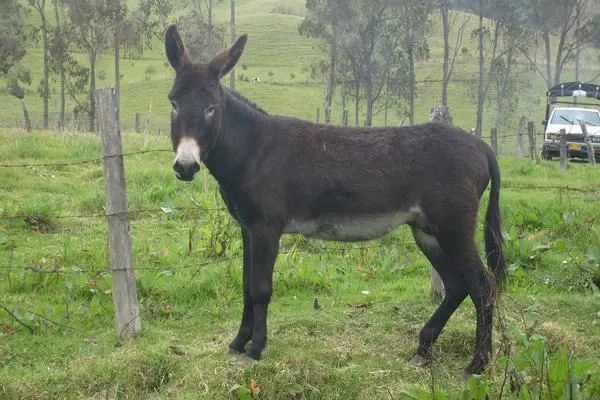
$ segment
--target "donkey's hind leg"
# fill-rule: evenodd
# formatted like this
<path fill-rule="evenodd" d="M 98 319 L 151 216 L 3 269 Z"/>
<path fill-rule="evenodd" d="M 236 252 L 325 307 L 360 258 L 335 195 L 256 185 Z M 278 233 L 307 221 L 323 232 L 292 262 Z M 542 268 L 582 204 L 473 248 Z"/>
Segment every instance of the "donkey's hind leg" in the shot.
<path fill-rule="evenodd" d="M 479 374 L 483 372 L 491 356 L 492 348 L 492 339 L 494 296 L 494 282 L 492 276 L 487 272 L 479 254 L 473 238 L 469 235 L 462 235 L 456 232 L 452 232 L 447 234 L 438 236 L 438 240 L 443 250 L 460 269 L 457 273 L 461 273 L 468 287 L 468 293 L 474 304 L 476 312 L 476 331 L 474 357 L 464 371 L 468 374 Z"/>
<path fill-rule="evenodd" d="M 442 279 L 445 289 L 445 297 L 440 305 L 423 327 L 420 332 L 419 339 L 419 346 L 417 351 L 410 363 L 413 365 L 424 365 L 431 360 L 431 347 L 437 339 L 448 320 L 468 294 L 468 287 L 458 268 L 453 262 L 443 251 L 435 237 L 418 228 L 414 227 L 412 229 L 413 235 L 418 246 L 425 255 Z"/>

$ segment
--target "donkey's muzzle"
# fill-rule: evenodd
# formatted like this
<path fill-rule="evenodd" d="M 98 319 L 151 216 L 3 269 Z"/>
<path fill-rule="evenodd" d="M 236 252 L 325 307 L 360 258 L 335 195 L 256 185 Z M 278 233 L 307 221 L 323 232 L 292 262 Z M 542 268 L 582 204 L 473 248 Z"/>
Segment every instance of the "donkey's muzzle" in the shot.
<path fill-rule="evenodd" d="M 195 162 L 191 163 L 184 163 L 176 161 L 173 166 L 176 176 L 179 180 L 186 181 L 193 181 L 194 175 L 198 172 L 200 168 L 199 164 Z"/>
<path fill-rule="evenodd" d="M 195 173 L 199 171 L 200 167 L 200 156 L 201 150 L 196 140 L 190 137 L 183 137 L 177 147 L 177 153 L 174 161 L 173 168 L 176 173 L 177 178 L 184 181 L 191 181 L 193 178 Z"/>

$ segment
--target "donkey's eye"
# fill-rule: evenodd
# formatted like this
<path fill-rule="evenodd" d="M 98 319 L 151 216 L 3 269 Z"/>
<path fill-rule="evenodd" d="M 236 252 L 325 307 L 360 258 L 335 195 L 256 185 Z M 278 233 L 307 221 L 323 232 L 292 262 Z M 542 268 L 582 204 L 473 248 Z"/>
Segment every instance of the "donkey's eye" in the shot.
<path fill-rule="evenodd" d="M 214 114 L 216 107 L 216 105 L 211 105 L 207 107 L 205 113 L 207 118 L 211 118 Z"/>

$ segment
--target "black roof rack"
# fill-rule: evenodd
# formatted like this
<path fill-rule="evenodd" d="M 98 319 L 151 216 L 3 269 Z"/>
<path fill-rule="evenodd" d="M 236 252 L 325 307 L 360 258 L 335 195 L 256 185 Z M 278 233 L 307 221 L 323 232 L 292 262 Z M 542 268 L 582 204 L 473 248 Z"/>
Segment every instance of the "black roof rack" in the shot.
<path fill-rule="evenodd" d="M 581 91 L 585 92 L 585 97 L 589 97 L 594 98 L 600 100 L 600 85 L 592 83 L 578 82 L 564 82 L 556 85 L 550 88 L 546 93 L 547 97 L 560 97 L 573 96 L 574 92 Z M 583 92 L 578 95 L 582 96 Z"/>

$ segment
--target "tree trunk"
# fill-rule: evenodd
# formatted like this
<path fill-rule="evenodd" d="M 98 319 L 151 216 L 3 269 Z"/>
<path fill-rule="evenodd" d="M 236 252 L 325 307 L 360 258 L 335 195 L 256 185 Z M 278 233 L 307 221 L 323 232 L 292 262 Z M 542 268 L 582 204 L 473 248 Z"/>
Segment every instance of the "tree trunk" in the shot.
<path fill-rule="evenodd" d="M 564 49 L 567 39 L 567 28 L 563 26 L 563 30 L 562 30 L 556 50 L 555 70 L 554 77 L 554 83 L 555 85 L 560 83 L 563 61 L 562 63 Z M 564 24 L 567 24 L 566 20 Z"/>
<path fill-rule="evenodd" d="M 213 12 L 212 5 L 212 0 L 208 0 L 208 13 L 207 11 L 208 17 L 208 30 L 209 36 L 212 40 L 212 33 L 213 29 L 212 20 L 212 10 Z"/>
<path fill-rule="evenodd" d="M 367 106 L 365 124 L 368 127 L 372 126 L 373 104 L 373 85 L 372 66 L 371 62 L 370 57 L 365 57 L 366 63 L 365 86 Z"/>
<path fill-rule="evenodd" d="M 475 134 L 480 137 L 482 132 L 483 116 L 484 97 L 483 93 L 484 77 L 484 68 L 483 23 L 483 0 L 479 0 L 479 30 L 478 34 L 479 38 L 479 70 L 478 93 L 477 101 L 476 124 L 476 130 Z"/>
<path fill-rule="evenodd" d="M 442 97 L 441 101 L 442 105 L 446 107 L 448 104 L 448 97 L 449 65 L 449 28 L 448 11 L 448 7 L 447 2 L 443 0 L 441 7 L 441 12 L 443 35 L 444 40 L 443 59 L 443 68 L 442 91 Z"/>
<path fill-rule="evenodd" d="M 579 37 L 580 27 L 580 18 L 577 18 L 576 23 L 576 38 L 577 44 L 576 42 L 575 63 L 575 81 L 579 81 L 580 58 L 580 53 L 581 49 Z"/>
<path fill-rule="evenodd" d="M 360 81 L 356 80 L 355 83 L 355 126 L 358 127 L 359 125 L 359 121 L 360 101 Z"/>
<path fill-rule="evenodd" d="M 373 108 L 373 85 L 371 79 L 368 79 L 366 83 L 366 87 L 367 107 L 366 115 L 365 126 L 369 127 L 372 126 Z"/>
<path fill-rule="evenodd" d="M 60 46 L 58 57 L 57 56 L 58 62 L 59 77 L 60 83 L 60 110 L 58 126 L 61 131 L 64 127 L 65 115 L 65 106 L 66 100 L 65 96 L 66 83 L 65 79 L 64 62 L 64 39 L 63 34 L 61 28 L 59 12 L 60 7 L 60 0 L 55 0 L 55 8 L 56 30 Z"/>
<path fill-rule="evenodd" d="M 407 48 L 409 67 L 409 119 L 410 125 L 414 125 L 415 103 L 415 91 L 416 83 L 414 65 L 414 50 L 412 38 L 410 38 Z"/>
<path fill-rule="evenodd" d="M 332 108 L 332 104 L 335 88 L 335 71 L 337 59 L 337 48 L 334 42 L 330 50 L 330 60 L 328 72 L 327 89 L 325 105 L 325 122 L 330 124 L 331 120 Z"/>
<path fill-rule="evenodd" d="M 42 27 L 42 37 L 43 53 L 44 71 L 43 94 L 43 128 L 48 130 L 49 124 L 49 59 L 48 55 L 49 51 L 48 46 L 48 39 L 47 24 L 45 6 L 45 0 L 41 4 L 39 11 L 41 19 Z"/>
<path fill-rule="evenodd" d="M 90 132 L 95 132 L 96 111 L 95 102 L 96 79 L 95 75 L 96 59 L 96 55 L 92 53 L 90 56 L 90 77 L 89 100 L 90 105 L 89 118 L 89 126 Z"/>
<path fill-rule="evenodd" d="M 235 0 L 231 0 L 231 6 L 230 4 L 231 12 L 231 41 L 232 45 L 235 42 L 236 38 L 235 14 Z M 230 71 L 230 88 L 235 89 L 235 68 Z"/>
<path fill-rule="evenodd" d="M 114 61 L 115 73 L 115 93 L 117 109 L 116 116 L 118 123 L 120 120 L 120 47 L 121 23 L 120 0 L 115 0 L 117 8 L 117 14 L 115 24 L 115 36 L 114 45 L 115 57 Z"/>
<path fill-rule="evenodd" d="M 388 84 L 386 86 L 385 102 L 384 115 L 384 126 L 387 127 L 388 125 L 388 118 L 389 98 L 389 81 Z"/>
<path fill-rule="evenodd" d="M 545 29 L 543 33 L 543 38 L 545 47 L 546 57 L 546 81 L 547 87 L 549 90 L 552 86 L 552 77 L 551 52 L 550 33 Z"/>

